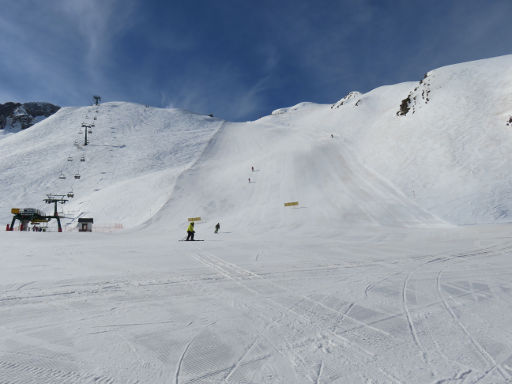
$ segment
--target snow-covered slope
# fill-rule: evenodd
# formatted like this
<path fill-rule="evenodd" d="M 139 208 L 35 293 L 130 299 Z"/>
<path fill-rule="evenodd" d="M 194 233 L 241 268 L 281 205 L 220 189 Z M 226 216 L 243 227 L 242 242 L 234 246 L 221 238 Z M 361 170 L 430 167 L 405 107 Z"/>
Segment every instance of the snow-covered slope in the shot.
<path fill-rule="evenodd" d="M 406 83 L 378 88 L 366 94 L 354 92 L 332 106 L 302 103 L 253 122 L 231 123 L 178 110 L 155 109 L 127 103 L 107 103 L 97 107 L 65 108 L 32 128 L 0 139 L 0 219 L 9 222 L 11 207 L 43 208 L 45 193 L 75 193 L 64 208 L 72 218 L 94 216 L 94 233 L 54 233 L 0 232 L 0 341 L 0 383 L 300 383 L 512 383 L 512 303 L 510 225 L 453 226 L 444 224 L 510 220 L 508 196 L 512 108 L 510 74 L 512 56 L 453 66 L 432 71 L 421 83 Z M 179 242 L 189 216 L 202 216 L 197 235 L 205 242 Z M 94 123 L 89 146 L 82 146 L 78 131 L 83 123 Z M 114 234 L 101 233 L 98 228 L 117 222 L 129 230 Z M 283 207 L 286 201 L 299 201 L 299 207 Z M 212 233 L 215 222 L 221 221 L 221 233 Z"/>
<path fill-rule="evenodd" d="M 169 202 L 159 213 L 155 221 L 163 223 L 173 216 L 182 219 L 175 222 L 183 227 L 183 218 L 200 216 L 207 223 L 223 222 L 230 228 L 236 228 L 251 232 L 303 228 L 309 232 L 327 232 L 351 225 L 410 225 L 437 224 L 441 221 L 421 209 L 384 179 L 361 164 L 354 153 L 338 138 L 333 139 L 328 130 L 320 124 L 309 124 L 308 118 L 322 113 L 327 107 L 308 104 L 296 108 L 296 115 L 281 114 L 242 124 L 225 124 L 213 138 L 198 162 L 178 179 L 177 188 Z M 284 207 L 284 202 L 299 202 L 298 207 Z"/>
<path fill-rule="evenodd" d="M 178 110 L 158 109 L 127 103 L 107 103 L 98 107 L 66 108 L 29 129 L 6 138 L 0 142 L 2 169 L 0 173 L 0 217 L 5 223 L 10 222 L 10 207 L 45 208 L 42 200 L 47 193 L 75 193 L 63 210 L 71 217 L 92 216 L 99 225 L 121 223 L 125 229 L 145 222 L 145 227 L 154 230 L 157 226 L 183 230 L 187 217 L 199 217 L 212 226 L 219 220 L 226 225 L 256 231 L 302 228 L 306 231 L 327 231 L 353 225 L 435 225 L 447 222 L 457 224 L 510 221 L 511 211 L 509 166 L 512 162 L 512 134 L 509 120 L 512 115 L 512 55 L 455 65 L 431 71 L 420 81 L 381 87 L 365 94 L 353 92 L 332 106 L 307 103 L 277 110 L 271 115 L 253 122 L 231 123 Z M 78 134 L 82 123 L 95 123 L 89 146 L 82 146 L 83 136 Z M 283 207 L 287 201 L 299 201 L 299 207 Z"/>
<path fill-rule="evenodd" d="M 348 105 L 335 110 L 342 131 L 365 164 L 387 178 L 425 209 L 453 223 L 473 223 L 511 221 L 512 211 L 510 166 L 512 159 L 512 128 L 506 123 L 512 114 L 512 55 L 454 65 L 430 71 L 422 82 L 379 88 L 363 96 L 358 108 Z M 403 116 L 397 116 L 401 99 L 405 99 L 410 94 L 410 112 Z"/>
<path fill-rule="evenodd" d="M 43 201 L 47 193 L 66 194 L 72 191 L 75 196 L 62 208 L 67 216 L 75 218 L 81 216 L 93 217 L 100 226 L 118 223 L 127 228 L 145 221 L 165 203 L 171 194 L 176 178 L 182 170 L 194 162 L 210 138 L 222 123 L 220 120 L 179 110 L 148 108 L 130 103 L 107 103 L 98 107 L 64 108 L 49 118 L 24 131 L 6 138 L 0 142 L 0 157 L 2 161 L 2 170 L 0 174 L 0 192 L 4 198 L 0 203 L 0 217 L 7 222 L 11 207 L 33 207 L 52 211 Z M 84 146 L 84 133 L 82 123 L 93 124 L 92 133 L 88 135 L 89 145 Z M 80 179 L 73 178 L 80 173 Z M 83 155 L 86 161 L 80 161 Z M 67 178 L 60 179 L 61 174 Z"/>
<path fill-rule="evenodd" d="M 180 217 L 195 216 L 206 217 L 208 221 L 227 220 L 236 226 L 275 228 L 306 226 L 325 231 L 331 227 L 346 224 L 374 224 L 397 225 L 425 223 L 434 224 L 436 217 L 454 224 L 466 224 L 510 221 L 512 202 L 509 198 L 512 186 L 507 169 L 512 160 L 512 132 L 507 122 L 512 113 L 512 55 L 498 58 L 454 65 L 429 72 L 418 84 L 413 82 L 381 87 L 363 95 L 354 91 L 332 106 L 303 103 L 274 111 L 272 115 L 254 122 L 225 125 L 197 164 L 179 180 L 180 190 L 174 195 L 164 216 L 177 211 Z M 284 202 L 299 200 L 302 210 L 282 207 Z M 407 99 L 409 112 L 403 116 L 398 113 L 403 99 Z M 249 171 L 253 164 L 258 172 Z"/>

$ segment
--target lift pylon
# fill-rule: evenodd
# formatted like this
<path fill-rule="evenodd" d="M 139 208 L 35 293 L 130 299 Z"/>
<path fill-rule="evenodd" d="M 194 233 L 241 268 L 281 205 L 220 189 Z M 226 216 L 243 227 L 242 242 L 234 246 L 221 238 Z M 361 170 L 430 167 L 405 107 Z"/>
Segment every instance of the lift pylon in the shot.
<path fill-rule="evenodd" d="M 65 200 L 66 195 L 50 194 L 48 194 L 46 199 L 44 199 L 45 203 L 50 204 L 54 204 L 54 212 L 53 216 L 47 216 L 45 217 L 49 219 L 54 218 L 57 220 L 58 226 L 58 232 L 62 232 L 62 228 L 59 215 L 58 214 L 57 207 L 57 203 L 65 204 L 65 203 L 70 200 L 66 199 Z"/>

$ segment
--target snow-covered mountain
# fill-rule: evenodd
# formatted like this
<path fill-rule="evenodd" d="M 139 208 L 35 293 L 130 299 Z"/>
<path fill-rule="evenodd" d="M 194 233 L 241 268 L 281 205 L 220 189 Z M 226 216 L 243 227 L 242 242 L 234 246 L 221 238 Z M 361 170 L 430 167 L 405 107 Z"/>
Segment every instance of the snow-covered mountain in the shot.
<path fill-rule="evenodd" d="M 52 210 L 42 202 L 47 193 L 75 195 L 63 206 L 68 230 L 76 226 L 77 217 L 94 217 L 93 233 L 37 233 L 0 231 L 0 340 L 0 379 L 1 383 L 232 383 L 363 383 L 512 383 L 512 301 L 510 224 L 463 226 L 457 224 L 510 221 L 509 166 L 512 160 L 512 55 L 435 69 L 421 81 L 385 86 L 364 94 L 354 91 L 333 105 L 298 104 L 252 122 L 231 123 L 181 110 L 151 108 L 121 101 L 80 108 L 64 108 L 31 128 L 0 139 L 0 217 L 7 225 L 12 207 Z M 196 226 L 198 242 L 183 242 L 188 217 L 202 217 Z M 101 233 L 120 225 L 128 230 L 110 234 Z M 220 233 L 213 233 L 216 222 L 221 223 Z M 298 200 L 298 206 L 283 206 Z"/>
<path fill-rule="evenodd" d="M 8 224 L 11 207 L 31 207 L 49 209 L 42 201 L 47 193 L 75 194 L 63 208 L 69 217 L 92 216 L 97 223 L 121 223 L 126 228 L 142 224 L 151 230 L 155 226 L 182 229 L 187 217 L 200 217 L 207 223 L 221 222 L 258 231 L 287 227 L 321 231 L 354 225 L 415 225 L 466 224 L 509 221 L 512 215 L 510 165 L 512 161 L 512 55 L 449 66 L 430 71 L 421 81 L 380 87 L 365 94 L 354 91 L 333 105 L 304 103 L 274 111 L 271 115 L 247 123 L 232 123 L 175 109 L 161 109 L 120 102 L 77 108 L 64 108 L 30 129 L 0 140 L 0 192 L 4 198 L 0 201 L 0 217 Z M 94 124 L 89 145 L 84 146 L 83 124 Z M 299 201 L 299 207 L 283 207 L 288 201 Z"/>
<path fill-rule="evenodd" d="M 0 133 L 7 133 L 16 132 L 20 130 L 25 129 L 43 120 L 58 111 L 61 107 L 45 102 L 30 102 L 21 104 L 21 103 L 8 102 L 0 105 Z"/>

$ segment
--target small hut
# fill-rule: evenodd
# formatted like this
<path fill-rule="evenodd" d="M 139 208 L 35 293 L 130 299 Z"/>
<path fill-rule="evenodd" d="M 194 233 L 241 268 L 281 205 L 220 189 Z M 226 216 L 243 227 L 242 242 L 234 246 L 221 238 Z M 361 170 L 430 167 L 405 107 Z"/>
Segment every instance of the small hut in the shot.
<path fill-rule="evenodd" d="M 79 232 L 92 232 L 92 230 L 93 218 L 79 218 L 78 221 L 79 225 L 78 226 Z"/>

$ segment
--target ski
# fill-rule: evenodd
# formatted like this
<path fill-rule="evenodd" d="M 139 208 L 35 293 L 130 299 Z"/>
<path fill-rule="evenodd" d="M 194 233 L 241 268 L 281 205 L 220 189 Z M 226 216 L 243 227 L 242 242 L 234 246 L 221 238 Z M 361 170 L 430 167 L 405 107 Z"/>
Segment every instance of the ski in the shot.
<path fill-rule="evenodd" d="M 204 239 L 201 239 L 197 240 L 177 240 L 180 241 L 191 241 L 189 242 L 198 241 L 206 241 Z"/>

